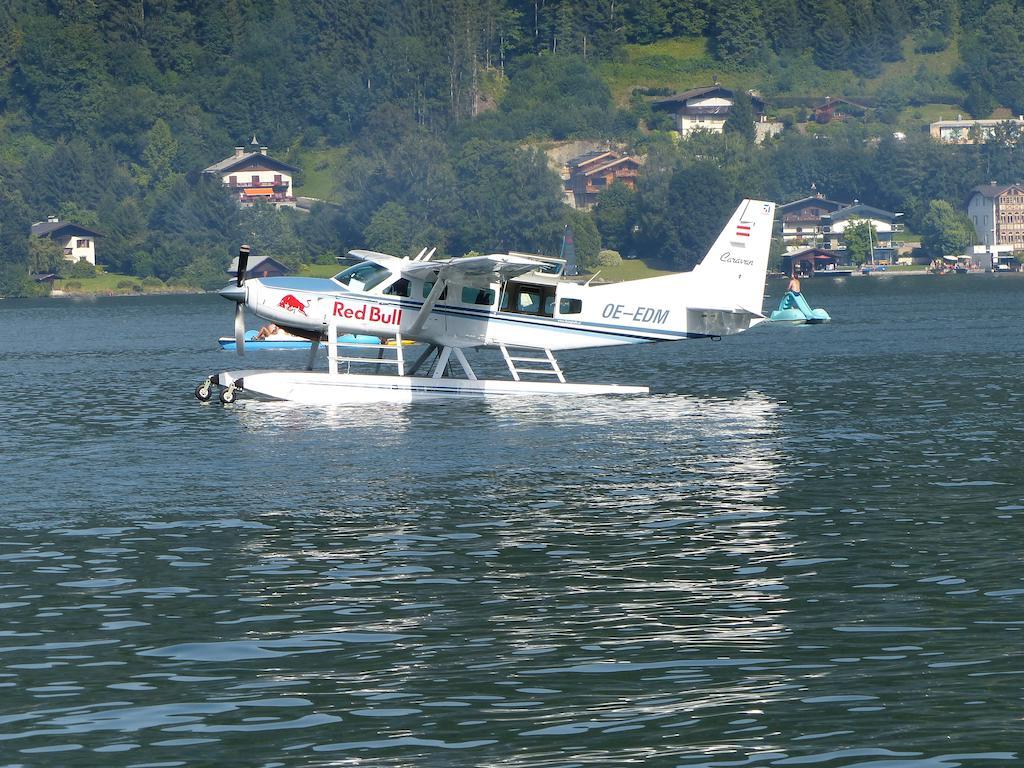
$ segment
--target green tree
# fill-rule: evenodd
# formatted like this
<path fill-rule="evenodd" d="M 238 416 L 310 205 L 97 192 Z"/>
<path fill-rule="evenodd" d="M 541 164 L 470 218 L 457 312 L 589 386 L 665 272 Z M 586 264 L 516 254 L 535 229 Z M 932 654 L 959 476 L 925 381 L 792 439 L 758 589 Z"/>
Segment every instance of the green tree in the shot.
<path fill-rule="evenodd" d="M 74 262 L 63 262 L 60 272 L 64 276 L 77 279 L 95 277 L 97 273 L 96 266 L 85 260 L 77 260 Z"/>
<path fill-rule="evenodd" d="M 843 237 L 852 264 L 859 265 L 869 261 L 873 261 L 873 244 L 878 241 L 874 226 L 870 220 L 864 219 L 852 221 L 844 230 Z"/>
<path fill-rule="evenodd" d="M 592 212 L 593 219 L 604 243 L 614 250 L 629 253 L 632 247 L 632 233 L 636 218 L 636 192 L 621 181 L 616 181 L 598 195 L 597 202 Z"/>
<path fill-rule="evenodd" d="M 723 61 L 740 66 L 749 66 L 759 62 L 767 47 L 764 22 L 762 16 L 760 3 L 755 0 L 725 0 L 719 4 L 715 21 L 714 44 L 717 57 Z"/>
<path fill-rule="evenodd" d="M 41 237 L 33 236 L 28 239 L 27 258 L 28 270 L 34 274 L 49 274 L 58 272 L 63 264 L 64 260 L 63 250 L 59 243 L 48 237 Z"/>
<path fill-rule="evenodd" d="M 414 224 L 407 210 L 400 204 L 393 202 L 387 202 L 375 212 L 364 232 L 365 241 L 368 247 L 377 251 L 397 256 L 408 256 L 414 233 Z"/>
<path fill-rule="evenodd" d="M 727 117 L 724 128 L 726 132 L 739 135 L 751 142 L 755 140 L 756 132 L 754 121 L 754 114 L 751 97 L 747 93 L 737 90 L 734 96 L 734 102 Z"/>
<path fill-rule="evenodd" d="M 781 54 L 799 52 L 811 46 L 812 38 L 806 24 L 794 23 L 794 20 L 800 18 L 800 12 L 796 0 L 764 0 L 762 13 L 768 37 L 771 41 L 772 47 L 775 52 Z"/>
<path fill-rule="evenodd" d="M 576 251 L 578 264 L 585 271 L 592 271 L 597 262 L 598 255 L 601 249 L 601 236 L 590 215 L 585 212 L 567 207 L 564 207 L 564 222 L 572 227 L 574 243 Z"/>
<path fill-rule="evenodd" d="M 562 230 L 561 184 L 557 176 L 548 166 L 546 156 L 538 150 L 519 149 L 509 143 L 471 140 L 462 147 L 455 163 L 455 186 L 457 197 L 453 202 L 452 217 L 448 223 L 452 239 L 452 252 L 518 250 L 532 252 L 554 252 L 558 245 Z"/>
<path fill-rule="evenodd" d="M 0 296 L 12 296 L 29 295 L 33 292 L 28 276 L 28 234 L 30 230 L 30 221 L 25 204 L 18 193 L 7 188 L 7 185 L 0 184 L 0 242 L 4 243 L 4 247 L 0 250 Z"/>
<path fill-rule="evenodd" d="M 148 185 L 152 187 L 167 182 L 173 173 L 174 161 L 178 150 L 178 146 L 172 135 L 169 125 L 162 119 L 158 118 L 154 123 L 147 136 L 143 157 Z"/>
<path fill-rule="evenodd" d="M 814 49 L 814 61 L 824 69 L 841 69 L 847 65 L 850 45 L 850 20 L 843 5 L 836 0 L 824 0 L 815 18 Z"/>
<path fill-rule="evenodd" d="M 663 3 L 672 34 L 688 36 L 698 36 L 706 34 L 709 24 L 709 4 L 704 0 L 653 0 L 657 5 Z M 643 15 L 641 11 L 637 16 Z M 637 4 L 642 6 L 642 1 Z"/>
<path fill-rule="evenodd" d="M 991 94 L 996 100 L 1009 106 L 1019 113 L 1024 111 L 1024 72 L 1020 65 L 1024 55 L 1024 11 L 1007 2 L 999 2 L 992 6 L 981 18 L 978 28 L 965 35 L 962 46 L 962 58 L 964 62 L 964 81 L 975 86 L 983 93 Z M 981 94 L 973 94 L 974 109 L 980 109 L 984 99 Z"/>
<path fill-rule="evenodd" d="M 881 64 L 883 56 L 882 45 L 870 0 L 847 0 L 845 6 L 850 23 L 849 32 L 850 43 L 849 47 L 848 64 L 855 73 L 864 77 L 873 78 L 881 73 Z"/>
<path fill-rule="evenodd" d="M 53 16 L 29 16 L 23 22 L 24 39 L 19 48 L 17 75 L 26 95 L 35 127 L 39 133 L 50 136 L 71 135 L 89 128 L 98 115 L 97 107 L 108 85 L 103 58 L 103 46 L 92 24 L 66 23 Z"/>
<path fill-rule="evenodd" d="M 576 135 L 597 136 L 607 135 L 613 128 L 616 115 L 609 88 L 587 62 L 576 56 L 554 57 L 548 56 L 525 61 L 512 70 L 508 89 L 502 101 L 499 113 L 492 113 L 477 127 L 495 131 L 491 134 L 511 139 L 535 135 L 561 139 Z"/>
<path fill-rule="evenodd" d="M 649 159 L 638 188 L 639 229 L 638 244 L 642 255 L 654 257 L 673 264 L 679 269 L 689 269 L 703 257 L 726 222 L 738 198 L 732 175 L 709 161 L 703 160 L 692 163 L 658 167 Z"/>
<path fill-rule="evenodd" d="M 931 200 L 928 205 L 928 211 L 921 224 L 922 246 L 925 252 L 933 258 L 942 256 L 963 254 L 974 241 L 975 231 L 969 219 L 945 200 Z"/>
<path fill-rule="evenodd" d="M 255 254 L 262 256 L 271 256 L 292 269 L 297 268 L 303 259 L 304 250 L 301 242 L 295 233 L 295 211 L 287 208 L 280 209 L 265 203 L 258 203 L 240 212 L 239 220 L 239 239 L 248 243 Z"/>

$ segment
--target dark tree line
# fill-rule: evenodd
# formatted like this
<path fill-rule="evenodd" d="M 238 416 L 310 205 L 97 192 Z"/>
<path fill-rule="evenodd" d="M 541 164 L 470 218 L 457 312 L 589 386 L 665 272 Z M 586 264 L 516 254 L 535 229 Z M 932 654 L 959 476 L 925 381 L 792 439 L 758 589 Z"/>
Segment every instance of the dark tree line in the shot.
<path fill-rule="evenodd" d="M 735 118 L 726 137 L 700 137 L 676 147 L 641 129 L 650 109 L 641 99 L 626 109 L 616 107 L 594 64 L 614 58 L 623 43 L 646 43 L 678 35 L 705 35 L 724 69 L 811 56 L 821 66 L 870 75 L 909 40 L 920 50 L 940 50 L 957 36 L 964 57 L 958 74 L 972 110 L 979 114 L 999 103 L 1024 113 L 1024 12 L 1005 0 L 506 0 L 144 0 L 12 0 L 0 9 L 0 293 L 25 288 L 30 256 L 25 242 L 29 224 L 53 213 L 101 231 L 101 260 L 115 271 L 215 285 L 239 240 L 249 240 L 289 263 L 332 257 L 348 247 L 368 245 L 399 251 L 437 244 L 445 253 L 507 249 L 557 251 L 562 226 L 571 221 L 588 253 L 603 245 L 684 265 L 692 262 L 737 197 L 750 194 L 783 201 L 805 193 L 814 181 L 835 196 L 856 197 L 907 213 L 911 224 L 923 218 L 934 198 L 959 206 L 966 191 L 976 180 L 1024 178 L 1016 133 L 977 148 L 941 148 L 921 139 L 872 145 L 854 129 L 823 142 L 789 134 L 760 150 L 750 144 L 749 120 Z M 345 147 L 346 156 L 334 185 L 336 205 L 316 207 L 310 215 L 262 209 L 240 210 L 218 183 L 199 172 L 256 131 L 285 160 L 300 149 Z M 565 138 L 617 139 L 648 155 L 637 191 L 611 189 L 591 216 L 562 207 L 560 186 L 534 141 Z"/>

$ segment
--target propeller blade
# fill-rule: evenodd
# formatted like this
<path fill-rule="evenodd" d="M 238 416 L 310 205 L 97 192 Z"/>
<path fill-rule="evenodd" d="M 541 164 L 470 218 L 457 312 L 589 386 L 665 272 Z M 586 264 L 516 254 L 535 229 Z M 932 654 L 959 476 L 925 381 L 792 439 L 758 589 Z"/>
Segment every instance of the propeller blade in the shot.
<path fill-rule="evenodd" d="M 244 306 L 241 302 L 236 305 L 234 320 L 234 327 L 237 353 L 241 356 L 244 356 L 245 327 Z"/>
<path fill-rule="evenodd" d="M 239 250 L 237 271 L 236 276 L 236 286 L 241 287 L 245 280 L 245 276 L 247 269 L 247 265 L 250 252 L 250 247 L 247 245 L 242 245 Z"/>

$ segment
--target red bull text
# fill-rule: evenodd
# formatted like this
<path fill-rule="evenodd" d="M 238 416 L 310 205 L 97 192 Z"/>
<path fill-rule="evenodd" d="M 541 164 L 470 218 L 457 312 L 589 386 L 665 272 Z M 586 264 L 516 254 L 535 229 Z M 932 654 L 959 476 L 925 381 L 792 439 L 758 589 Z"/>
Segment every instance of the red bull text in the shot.
<path fill-rule="evenodd" d="M 333 316 L 370 322 L 394 325 L 400 325 L 402 310 L 397 308 L 386 311 L 377 306 L 360 305 L 355 307 L 346 305 L 342 302 L 335 301 Z"/>

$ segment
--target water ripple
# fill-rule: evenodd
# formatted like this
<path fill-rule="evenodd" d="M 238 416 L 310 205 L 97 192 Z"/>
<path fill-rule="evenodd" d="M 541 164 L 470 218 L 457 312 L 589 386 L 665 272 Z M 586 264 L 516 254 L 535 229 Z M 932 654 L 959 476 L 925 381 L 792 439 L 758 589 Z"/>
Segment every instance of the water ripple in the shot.
<path fill-rule="evenodd" d="M 0 305 L 11 343 L 0 354 L 5 492 L 0 513 L 0 753 L 10 765 L 469 765 L 880 766 L 930 768 L 1020 763 L 1021 637 L 1024 431 L 1016 418 L 1024 291 L 1000 278 L 913 291 L 870 279 L 814 289 L 840 322 L 818 329 L 760 329 L 722 342 L 565 354 L 564 367 L 578 380 L 649 382 L 656 394 L 646 398 L 312 409 L 276 404 L 201 405 L 189 396 L 198 376 L 230 365 L 212 342 L 231 322 L 217 296 L 67 303 L 6 301 Z M 893 324 L 875 323 L 880 301 L 892 308 Z M 993 316 L 980 324 L 971 306 L 991 306 Z M 252 365 L 302 365 L 257 356 Z M 58 378 L 66 385 L 45 391 L 35 383 Z"/>

